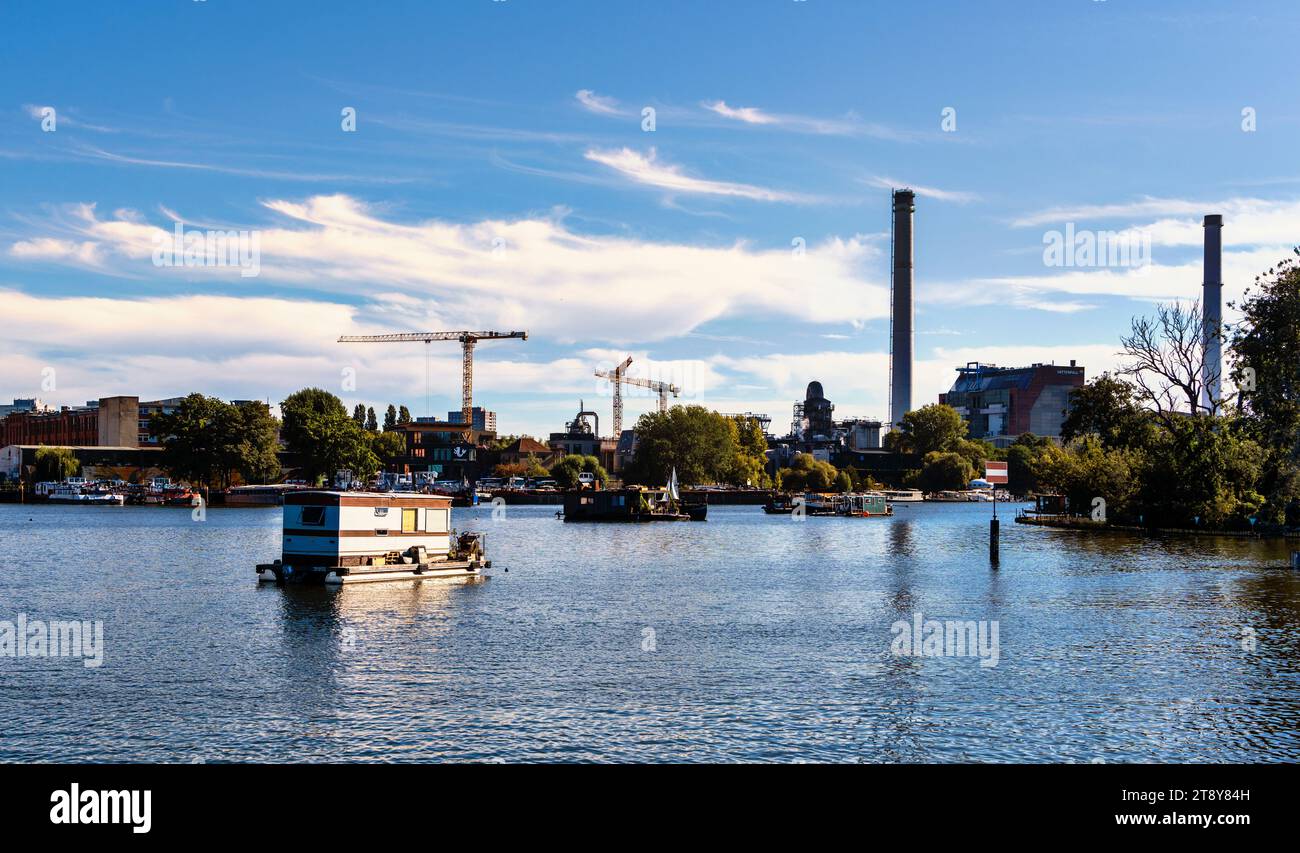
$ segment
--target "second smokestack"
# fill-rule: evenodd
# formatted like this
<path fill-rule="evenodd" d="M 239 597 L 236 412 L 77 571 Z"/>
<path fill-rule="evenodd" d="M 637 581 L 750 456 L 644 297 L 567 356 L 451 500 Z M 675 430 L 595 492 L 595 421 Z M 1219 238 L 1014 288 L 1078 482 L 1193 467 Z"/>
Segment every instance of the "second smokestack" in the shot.
<path fill-rule="evenodd" d="M 1206 215 L 1203 222 L 1204 234 L 1204 276 L 1202 304 L 1203 312 L 1204 354 L 1202 382 L 1202 405 L 1208 411 L 1214 411 L 1221 400 L 1221 347 L 1220 332 L 1222 324 L 1221 294 L 1222 288 L 1222 215 Z"/>

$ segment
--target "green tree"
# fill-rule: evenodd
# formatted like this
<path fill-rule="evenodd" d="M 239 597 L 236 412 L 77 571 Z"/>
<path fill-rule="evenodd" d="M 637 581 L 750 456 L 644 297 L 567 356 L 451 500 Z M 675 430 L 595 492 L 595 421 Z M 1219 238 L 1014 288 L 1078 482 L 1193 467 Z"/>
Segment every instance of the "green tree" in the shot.
<path fill-rule="evenodd" d="M 233 484 L 236 473 L 246 483 L 274 481 L 279 475 L 278 441 L 279 425 L 264 402 L 252 401 L 237 405 L 194 392 L 183 399 L 172 414 L 154 415 L 152 426 L 162 437 L 162 466 L 175 478 L 192 484 L 222 488 Z"/>
<path fill-rule="evenodd" d="M 279 456 L 279 423 L 271 414 L 269 405 L 260 401 L 250 401 L 226 407 L 218 416 L 217 429 L 223 485 L 229 485 L 232 480 L 232 472 L 237 473 L 245 483 L 266 483 L 278 480 L 281 472 Z"/>
<path fill-rule="evenodd" d="M 892 448 L 898 452 L 913 453 L 924 456 L 937 451 L 943 452 L 955 450 L 960 442 L 967 434 L 968 426 L 956 409 L 944 404 L 930 404 L 904 414 L 897 429 L 890 432 Z"/>
<path fill-rule="evenodd" d="M 825 492 L 836 486 L 840 473 L 831 463 L 814 459 L 811 454 L 796 453 L 788 466 L 777 471 L 776 488 L 781 491 L 794 493 L 805 492 Z"/>
<path fill-rule="evenodd" d="M 365 429 L 373 433 L 379 431 L 379 427 L 375 411 L 373 407 L 369 407 L 366 412 L 365 420 L 363 425 Z"/>
<path fill-rule="evenodd" d="M 996 448 L 988 441 L 981 439 L 972 439 L 964 438 L 958 440 L 952 449 L 966 459 L 977 476 L 981 476 L 985 469 L 985 463 L 989 460 L 997 460 L 1004 459 L 1005 454 Z"/>
<path fill-rule="evenodd" d="M 1150 439 L 1151 421 L 1149 414 L 1137 401 L 1134 387 L 1126 380 L 1104 373 L 1070 392 L 1066 416 L 1062 423 L 1061 438 L 1066 443 L 1090 434 L 1097 436 L 1104 448 L 1140 448 Z"/>
<path fill-rule="evenodd" d="M 368 431 L 371 449 L 382 465 L 390 464 L 399 457 L 405 456 L 407 451 L 406 436 L 401 432 Z"/>
<path fill-rule="evenodd" d="M 405 405 L 400 407 L 397 417 L 397 425 L 411 423 L 413 419 L 409 410 Z"/>
<path fill-rule="evenodd" d="M 373 450 L 367 433 L 348 416 L 342 402 L 334 395 L 319 388 L 307 388 L 292 394 L 280 405 L 283 416 L 282 436 L 289 451 L 295 455 L 307 479 L 317 483 L 323 477 L 332 477 L 336 471 L 346 469 L 362 480 L 379 469 L 379 461 Z"/>
<path fill-rule="evenodd" d="M 1007 489 L 1014 495 L 1026 495 L 1038 492 L 1040 488 L 1038 473 L 1042 458 L 1047 449 L 1055 446 L 1050 438 L 1036 436 L 1031 433 L 1024 433 L 1006 450 L 1006 460 L 1008 464 L 1008 480 Z"/>
<path fill-rule="evenodd" d="M 766 471 L 768 442 L 760 422 L 755 418 L 736 416 L 729 419 L 729 427 L 732 431 L 735 449 L 732 461 L 722 475 L 722 481 L 739 487 L 748 486 L 756 488 L 770 488 L 771 480 Z"/>
<path fill-rule="evenodd" d="M 398 415 L 396 407 L 392 404 L 388 404 L 383 423 L 383 431 L 390 431 L 396 428 Z"/>
<path fill-rule="evenodd" d="M 217 485 L 222 478 L 228 457 L 227 438 L 232 416 L 229 410 L 233 407 L 221 400 L 193 392 L 183 399 L 171 414 L 162 413 L 152 417 L 151 426 L 162 439 L 161 466 L 175 479 L 197 485 Z"/>
<path fill-rule="evenodd" d="M 366 405 L 358 403 L 354 408 L 352 416 L 353 420 L 357 422 L 359 426 L 365 426 L 366 420 Z"/>
<path fill-rule="evenodd" d="M 846 470 L 841 470 L 837 476 L 835 486 L 837 491 L 841 493 L 853 492 L 854 486 L 851 475 Z"/>
<path fill-rule="evenodd" d="M 47 446 L 38 448 L 35 454 L 34 476 L 38 482 L 60 482 L 70 477 L 77 476 L 81 467 L 71 448 Z"/>
<path fill-rule="evenodd" d="M 1300 502 L 1300 408 L 1300 261 L 1287 257 L 1259 277 L 1246 290 L 1239 306 L 1242 318 L 1234 327 L 1231 342 L 1233 357 L 1232 379 L 1238 389 L 1237 405 L 1242 415 L 1241 428 L 1259 444 L 1263 453 L 1259 491 L 1265 497 L 1264 516 L 1280 524 L 1289 508 Z"/>
<path fill-rule="evenodd" d="M 549 473 L 561 488 L 575 488 L 579 482 L 579 473 L 591 473 L 602 486 L 608 483 L 608 474 L 595 456 L 575 454 L 565 456 L 550 469 Z"/>
<path fill-rule="evenodd" d="M 736 425 L 728 418 L 698 405 L 671 407 L 667 412 L 651 412 L 641 416 L 636 427 L 638 444 L 635 460 L 623 473 L 625 481 L 650 485 L 660 485 L 666 482 L 672 469 L 676 469 L 680 483 L 686 485 L 725 482 L 734 474 L 738 449 Z"/>
<path fill-rule="evenodd" d="M 1072 513 L 1090 515 L 1102 506 L 1095 499 L 1104 500 L 1106 520 L 1113 522 L 1132 522 L 1141 511 L 1136 501 L 1142 485 L 1141 454 L 1131 450 L 1104 447 L 1096 436 L 1088 436 L 1077 441 L 1068 449 L 1052 447 L 1044 449 L 1036 464 L 1036 475 L 1045 487 L 1066 495 Z"/>
<path fill-rule="evenodd" d="M 530 453 L 524 462 L 524 471 L 523 476 L 531 478 L 541 478 L 549 476 L 549 472 L 547 469 L 533 453 Z"/>
<path fill-rule="evenodd" d="M 1146 522 L 1159 526 L 1249 527 L 1245 518 L 1259 510 L 1264 501 L 1259 492 L 1263 455 L 1258 444 L 1243 435 L 1239 426 L 1230 419 L 1203 417 L 1174 419 L 1169 428 L 1160 430 L 1149 446 L 1139 455 L 1141 481 L 1137 504 Z M 1275 507 L 1272 515 L 1265 513 L 1266 520 L 1279 521 L 1285 508 Z"/>
<path fill-rule="evenodd" d="M 963 490 L 968 487 L 970 480 L 974 478 L 975 472 L 967 458 L 954 451 L 932 451 L 923 456 L 923 465 L 915 480 L 917 488 L 927 492 L 935 492 L 947 490 Z"/>

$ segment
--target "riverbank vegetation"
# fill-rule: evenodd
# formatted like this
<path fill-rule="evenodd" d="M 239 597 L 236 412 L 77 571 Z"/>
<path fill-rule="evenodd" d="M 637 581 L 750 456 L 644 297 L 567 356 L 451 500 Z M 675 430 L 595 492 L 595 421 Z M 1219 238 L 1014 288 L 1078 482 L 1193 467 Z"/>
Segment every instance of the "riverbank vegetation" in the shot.
<path fill-rule="evenodd" d="M 550 477 L 556 480 L 557 484 L 560 488 L 575 488 L 580 484 L 579 476 L 584 473 L 592 474 L 602 487 L 608 484 L 609 476 L 606 470 L 600 463 L 597 457 L 589 455 L 571 454 L 563 457 L 549 470 Z"/>
<path fill-rule="evenodd" d="M 194 393 L 184 398 L 173 413 L 153 415 L 150 428 L 162 438 L 161 465 L 173 478 L 193 484 L 221 488 L 229 486 L 238 478 L 247 483 L 269 482 L 279 476 L 280 469 L 277 437 L 279 425 L 264 402 L 253 401 L 236 404 Z"/>
<path fill-rule="evenodd" d="M 641 416 L 636 425 L 637 445 L 635 459 L 622 473 L 625 482 L 650 486 L 663 485 L 675 467 L 681 485 L 720 484 L 770 489 L 772 482 L 765 470 L 767 439 L 758 421 L 752 418 L 724 415 L 697 405 L 679 406 L 660 412 L 650 412 Z"/>
<path fill-rule="evenodd" d="M 1100 506 L 1108 521 L 1155 527 L 1198 527 L 1230 530 L 1269 529 L 1300 524 L 1300 312 L 1300 268 L 1291 257 L 1259 277 L 1238 306 L 1241 320 L 1225 330 L 1214 330 L 1226 345 L 1224 389 L 1216 399 L 1203 380 L 1205 349 L 1199 306 L 1159 305 L 1153 317 L 1135 319 L 1121 342 L 1121 368 L 1115 375 L 1103 374 L 1073 393 L 1062 436 L 1064 446 L 1040 445 L 1019 451 L 1009 468 L 1019 469 L 1035 488 L 1067 494 L 1072 511 L 1086 514 Z"/>

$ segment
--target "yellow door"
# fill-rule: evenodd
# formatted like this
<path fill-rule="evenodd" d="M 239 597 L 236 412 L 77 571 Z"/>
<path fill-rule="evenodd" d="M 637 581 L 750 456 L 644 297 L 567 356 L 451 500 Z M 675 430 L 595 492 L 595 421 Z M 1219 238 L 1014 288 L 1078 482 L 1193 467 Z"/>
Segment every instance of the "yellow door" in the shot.
<path fill-rule="evenodd" d="M 416 524 L 417 510 L 413 508 L 404 508 L 402 511 L 402 529 L 403 533 L 407 533 L 416 532 L 417 528 Z"/>

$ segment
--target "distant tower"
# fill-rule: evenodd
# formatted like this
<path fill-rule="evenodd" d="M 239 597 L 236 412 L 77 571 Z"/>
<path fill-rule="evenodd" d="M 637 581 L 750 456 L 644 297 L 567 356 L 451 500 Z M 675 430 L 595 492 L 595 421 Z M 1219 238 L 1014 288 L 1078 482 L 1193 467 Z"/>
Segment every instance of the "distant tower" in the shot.
<path fill-rule="evenodd" d="M 911 189 L 894 190 L 892 222 L 893 237 L 892 252 L 890 388 L 890 427 L 896 429 L 902 418 L 912 407 L 912 373 L 914 353 L 913 258 L 913 215 L 915 208 L 915 194 Z"/>
<path fill-rule="evenodd" d="M 1202 383 L 1202 405 L 1208 410 L 1213 410 L 1221 399 L 1221 384 L 1222 372 L 1220 331 L 1222 324 L 1221 300 L 1222 280 L 1222 215 L 1206 215 L 1203 222 L 1204 234 L 1204 262 L 1203 307 L 1204 353 Z"/>
<path fill-rule="evenodd" d="M 833 403 L 825 398 L 823 387 L 819 381 L 811 381 L 807 387 L 806 396 L 803 406 L 803 416 L 807 425 L 806 438 L 810 439 L 816 436 L 830 437 L 834 430 L 834 422 L 833 417 L 834 407 Z"/>

